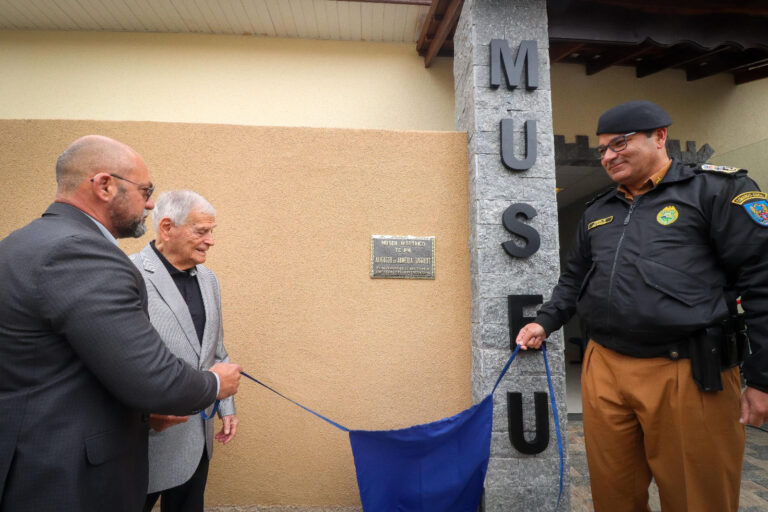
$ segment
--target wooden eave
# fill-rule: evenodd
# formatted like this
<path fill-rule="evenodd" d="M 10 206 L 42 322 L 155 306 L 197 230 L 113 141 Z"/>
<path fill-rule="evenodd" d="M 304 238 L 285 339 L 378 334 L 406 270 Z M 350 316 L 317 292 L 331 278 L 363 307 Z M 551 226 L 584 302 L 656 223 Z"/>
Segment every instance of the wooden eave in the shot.
<path fill-rule="evenodd" d="M 731 74 L 736 85 L 768 77 L 768 0 L 744 0 L 737 2 L 706 0 L 678 0 L 671 2 L 664 0 L 548 0 L 550 62 L 583 64 L 586 74 L 592 75 L 614 66 L 633 66 L 638 79 L 668 69 L 683 70 L 688 81 L 696 80 L 723 73 Z M 453 37 L 464 0 L 433 0 L 417 44 L 417 52 L 425 58 L 425 66 L 429 67 L 436 56 L 453 56 Z"/>

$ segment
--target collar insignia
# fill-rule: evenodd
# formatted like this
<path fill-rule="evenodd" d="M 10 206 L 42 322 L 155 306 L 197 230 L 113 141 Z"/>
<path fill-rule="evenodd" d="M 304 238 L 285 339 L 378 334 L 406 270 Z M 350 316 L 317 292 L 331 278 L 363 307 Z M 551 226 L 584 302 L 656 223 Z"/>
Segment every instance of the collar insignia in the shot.
<path fill-rule="evenodd" d="M 612 216 L 608 216 L 610 217 L 603 218 L 589 223 L 587 227 L 588 231 L 596 227 L 604 225 L 613 222 L 614 217 Z"/>
<path fill-rule="evenodd" d="M 675 206 L 670 205 L 664 207 L 657 215 L 656 219 L 659 224 L 666 226 L 671 224 L 675 222 L 679 217 L 679 213 Z"/>

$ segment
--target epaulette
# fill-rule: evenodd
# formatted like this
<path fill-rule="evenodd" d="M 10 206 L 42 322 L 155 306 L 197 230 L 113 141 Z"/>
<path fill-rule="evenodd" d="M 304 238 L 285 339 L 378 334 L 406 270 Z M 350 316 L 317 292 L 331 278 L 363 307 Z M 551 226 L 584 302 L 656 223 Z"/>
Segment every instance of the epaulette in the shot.
<path fill-rule="evenodd" d="M 695 167 L 694 170 L 696 172 L 715 172 L 715 173 L 733 176 L 739 175 L 743 175 L 747 174 L 747 170 L 736 167 L 726 166 L 717 166 L 709 164 L 702 164 Z"/>
<path fill-rule="evenodd" d="M 585 207 L 589 207 L 591 205 L 601 197 L 616 189 L 616 187 L 615 186 L 611 186 L 597 193 L 595 196 L 585 203 Z"/>

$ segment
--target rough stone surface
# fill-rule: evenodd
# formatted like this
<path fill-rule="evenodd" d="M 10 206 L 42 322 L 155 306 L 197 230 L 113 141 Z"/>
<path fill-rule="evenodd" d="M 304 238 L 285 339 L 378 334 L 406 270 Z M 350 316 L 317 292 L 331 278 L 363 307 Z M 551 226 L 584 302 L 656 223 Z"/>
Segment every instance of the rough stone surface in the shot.
<path fill-rule="evenodd" d="M 559 276 L 559 245 L 557 235 L 557 209 L 555 191 L 555 156 L 551 109 L 546 0 L 466 0 L 456 29 L 454 67 L 457 129 L 467 132 L 469 164 L 470 226 L 469 242 L 472 301 L 472 397 L 477 402 L 490 392 L 510 353 L 510 337 L 506 296 L 513 294 L 549 296 Z M 485 485 L 484 511 L 555 510 L 559 480 L 559 461 L 554 418 L 550 416 L 549 446 L 541 453 L 533 456 L 520 453 L 511 444 L 508 433 L 507 392 L 521 392 L 523 397 L 523 429 L 526 436 L 534 436 L 535 426 L 533 392 L 540 391 L 549 393 L 543 359 L 538 350 L 520 353 L 494 395 L 494 415 L 491 459 Z M 491 39 L 505 39 L 514 58 L 523 40 L 537 40 L 538 89 L 526 89 L 527 77 L 523 72 L 521 87 L 510 91 L 504 78 L 497 89 L 490 86 Z M 506 230 L 502 223 L 503 212 L 515 203 L 529 203 L 538 213 L 533 219 L 517 219 L 537 230 L 541 245 L 536 253 L 525 259 L 511 258 L 501 247 L 506 241 L 521 245 L 527 241 Z M 508 170 L 502 162 L 500 130 L 502 118 L 512 120 L 513 144 L 511 150 L 516 158 L 526 157 L 524 126 L 527 120 L 536 120 L 536 160 L 527 171 Z M 561 431 L 566 432 L 565 375 L 562 337 L 559 331 L 548 339 L 548 354 Z M 568 498 L 560 503 L 558 510 L 571 510 Z M 535 306 L 524 308 L 524 316 L 535 316 Z M 566 477 L 564 493 L 567 497 L 569 481 Z"/>

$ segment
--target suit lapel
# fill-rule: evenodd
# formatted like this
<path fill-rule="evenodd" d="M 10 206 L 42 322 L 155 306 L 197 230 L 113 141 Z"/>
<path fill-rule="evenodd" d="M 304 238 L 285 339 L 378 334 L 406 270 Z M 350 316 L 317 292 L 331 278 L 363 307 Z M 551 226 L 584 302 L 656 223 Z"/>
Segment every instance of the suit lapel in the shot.
<path fill-rule="evenodd" d="M 202 343 L 202 354 L 207 354 L 216 349 L 211 345 L 216 342 L 218 321 L 217 320 L 219 314 L 213 292 L 214 284 L 214 278 L 206 272 L 201 272 L 199 264 L 197 267 L 198 271 L 197 276 L 200 289 L 203 301 L 206 318 Z"/>
<path fill-rule="evenodd" d="M 173 280 L 151 246 L 147 245 L 141 252 L 142 264 L 147 274 L 148 279 L 156 289 L 159 295 L 173 313 L 182 329 L 189 343 L 199 358 L 201 350 L 193 321 L 187 305 Z"/>

